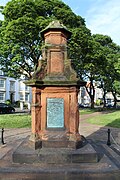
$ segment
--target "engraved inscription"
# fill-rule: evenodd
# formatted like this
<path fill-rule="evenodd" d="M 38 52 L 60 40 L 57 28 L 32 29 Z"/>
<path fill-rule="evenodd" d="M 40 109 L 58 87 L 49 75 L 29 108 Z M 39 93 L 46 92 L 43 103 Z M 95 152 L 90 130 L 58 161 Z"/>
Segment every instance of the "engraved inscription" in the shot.
<path fill-rule="evenodd" d="M 64 99 L 62 98 L 47 98 L 47 128 L 63 128 L 64 126 Z"/>

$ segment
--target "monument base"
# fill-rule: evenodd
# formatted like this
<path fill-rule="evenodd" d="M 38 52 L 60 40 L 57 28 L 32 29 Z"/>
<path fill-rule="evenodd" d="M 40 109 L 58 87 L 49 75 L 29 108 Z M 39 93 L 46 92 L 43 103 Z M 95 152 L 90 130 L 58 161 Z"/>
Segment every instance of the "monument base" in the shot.
<path fill-rule="evenodd" d="M 47 147 L 47 148 L 44 147 L 40 149 L 35 150 L 34 147 L 29 140 L 29 138 L 27 138 L 13 153 L 12 157 L 14 163 L 18 163 L 22 164 L 24 163 L 29 164 L 38 163 L 57 164 L 76 163 L 83 163 L 98 162 L 98 155 L 92 146 L 88 143 L 84 143 L 82 147 L 78 149 L 68 148 L 55 148 L 57 147 L 51 148 Z"/>
<path fill-rule="evenodd" d="M 57 132 L 54 128 L 54 130 L 46 130 L 43 132 L 41 132 L 41 134 L 42 138 L 40 139 L 38 135 L 32 134 L 31 133 L 30 139 L 29 139 L 31 143 L 35 150 L 37 149 L 44 148 L 68 148 L 77 149 L 81 147 L 86 143 L 86 139 L 78 133 L 74 134 L 70 134 L 68 133 L 63 129 L 57 129 Z"/>

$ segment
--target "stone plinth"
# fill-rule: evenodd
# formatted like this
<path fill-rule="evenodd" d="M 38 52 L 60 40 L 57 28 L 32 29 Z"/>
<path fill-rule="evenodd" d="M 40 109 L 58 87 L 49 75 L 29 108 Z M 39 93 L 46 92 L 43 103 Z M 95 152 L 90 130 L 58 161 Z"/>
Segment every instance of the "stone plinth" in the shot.
<path fill-rule="evenodd" d="M 98 162 L 98 155 L 92 146 L 88 143 L 84 142 L 84 146 L 76 150 L 75 150 L 72 148 L 62 148 L 64 147 L 58 148 L 53 148 L 55 147 L 49 148 L 42 148 L 38 150 L 35 150 L 33 144 L 32 144 L 26 139 L 16 150 L 13 155 L 13 162 L 15 163 L 19 163 L 23 164 L 24 163 L 31 164 L 35 163 L 54 164 L 65 164 L 70 163 L 68 164 L 81 163 L 94 163 Z"/>

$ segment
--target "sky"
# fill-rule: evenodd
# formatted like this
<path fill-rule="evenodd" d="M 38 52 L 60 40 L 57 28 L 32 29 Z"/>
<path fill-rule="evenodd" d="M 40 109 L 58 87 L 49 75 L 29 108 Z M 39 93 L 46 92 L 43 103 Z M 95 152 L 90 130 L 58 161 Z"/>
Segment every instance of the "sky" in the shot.
<path fill-rule="evenodd" d="M 109 35 L 116 44 L 120 45 L 120 0 L 61 0 L 66 4 L 72 9 L 75 14 L 79 15 L 85 19 L 86 25 L 88 29 L 90 29 L 92 34 L 98 34 Z M 9 0 L 0 0 L 0 5 L 5 5 Z M 0 14 L 0 19 L 3 19 L 3 16 L 2 18 Z"/>

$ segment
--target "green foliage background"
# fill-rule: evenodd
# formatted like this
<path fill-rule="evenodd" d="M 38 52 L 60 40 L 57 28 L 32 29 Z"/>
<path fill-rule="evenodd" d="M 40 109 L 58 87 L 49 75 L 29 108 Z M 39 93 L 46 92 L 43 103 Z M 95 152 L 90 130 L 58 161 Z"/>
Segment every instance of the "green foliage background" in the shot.
<path fill-rule="evenodd" d="M 80 16 L 72 12 L 71 8 L 60 0 L 12 0 L 7 3 L 5 7 L 0 7 L 1 12 L 4 16 L 4 21 L 0 21 L 0 61 L 1 69 L 5 72 L 7 76 L 15 77 L 17 78 L 21 76 L 21 74 L 25 74 L 28 78 L 32 78 L 32 73 L 37 70 L 42 53 L 43 40 L 41 36 L 41 31 L 52 21 L 57 19 L 62 23 L 72 32 L 72 36 L 68 41 L 68 59 L 71 59 L 72 66 L 76 70 L 78 78 L 82 80 L 91 82 L 89 87 L 86 86 L 86 89 L 91 99 L 91 106 L 93 109 L 94 105 L 95 91 L 94 82 L 99 82 L 99 87 L 103 89 L 104 95 L 104 107 L 105 105 L 105 97 L 107 92 L 112 92 L 116 107 L 117 98 L 117 94 L 120 94 L 120 47 L 112 41 L 111 37 L 104 35 L 99 34 L 91 35 L 90 30 L 86 27 L 85 20 Z"/>

